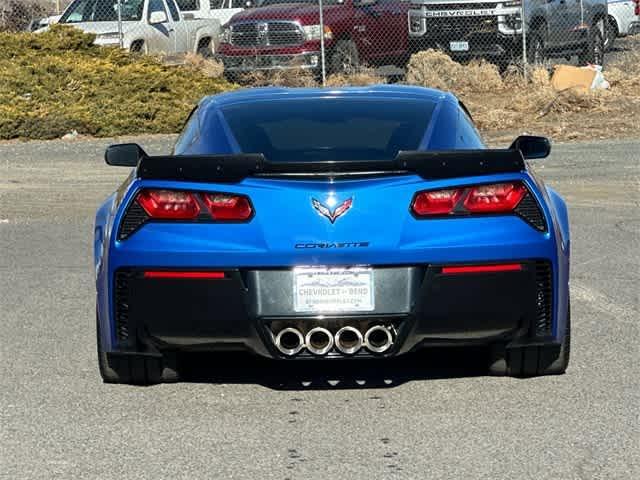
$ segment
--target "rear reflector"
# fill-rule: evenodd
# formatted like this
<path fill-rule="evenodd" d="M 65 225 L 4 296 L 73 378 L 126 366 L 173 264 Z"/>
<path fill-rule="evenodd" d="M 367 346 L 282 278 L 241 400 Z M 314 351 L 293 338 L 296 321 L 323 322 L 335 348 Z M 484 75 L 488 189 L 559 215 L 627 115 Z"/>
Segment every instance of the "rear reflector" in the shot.
<path fill-rule="evenodd" d="M 205 272 L 201 271 L 144 271 L 144 278 L 155 279 L 225 279 L 225 273 L 218 271 Z"/>
<path fill-rule="evenodd" d="M 479 265 L 457 266 L 448 266 L 442 268 L 442 274 L 460 274 L 481 273 L 504 272 L 522 271 L 522 264 L 501 264 L 499 265 Z"/>

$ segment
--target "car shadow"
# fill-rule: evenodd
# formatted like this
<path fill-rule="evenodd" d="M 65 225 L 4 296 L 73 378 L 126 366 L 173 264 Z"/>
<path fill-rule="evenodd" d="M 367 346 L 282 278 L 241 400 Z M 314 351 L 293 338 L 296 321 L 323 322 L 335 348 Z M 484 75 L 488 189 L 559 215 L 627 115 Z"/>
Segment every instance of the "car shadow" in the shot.
<path fill-rule="evenodd" d="M 393 388 L 412 381 L 425 381 L 437 379 L 481 376 L 487 374 L 487 358 L 486 349 L 464 348 L 431 349 L 405 355 L 394 359 L 277 361 L 239 353 L 197 353 L 181 354 L 179 359 L 182 382 L 221 384 L 258 384 L 271 389 L 278 390 L 382 389 Z"/>

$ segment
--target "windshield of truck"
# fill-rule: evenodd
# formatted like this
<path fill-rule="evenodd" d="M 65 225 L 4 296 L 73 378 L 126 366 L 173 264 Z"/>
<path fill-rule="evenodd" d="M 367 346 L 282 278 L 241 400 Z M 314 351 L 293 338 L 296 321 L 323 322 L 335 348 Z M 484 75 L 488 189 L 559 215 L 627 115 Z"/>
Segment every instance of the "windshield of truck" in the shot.
<path fill-rule="evenodd" d="M 75 0 L 71 6 L 66 10 L 59 23 L 101 22 L 106 21 L 118 21 L 118 0 Z M 142 18 L 142 14 L 144 5 L 144 0 L 120 0 L 122 21 L 138 21 Z"/>
<path fill-rule="evenodd" d="M 222 107 L 222 112 L 242 152 L 247 153 L 263 153 L 268 160 L 278 162 L 373 160 L 393 160 L 400 150 L 417 150 L 432 118 L 434 103 L 428 101 L 371 99 L 326 98 L 321 101 L 297 100 L 280 100 L 260 101 L 250 104 L 234 104 Z"/>

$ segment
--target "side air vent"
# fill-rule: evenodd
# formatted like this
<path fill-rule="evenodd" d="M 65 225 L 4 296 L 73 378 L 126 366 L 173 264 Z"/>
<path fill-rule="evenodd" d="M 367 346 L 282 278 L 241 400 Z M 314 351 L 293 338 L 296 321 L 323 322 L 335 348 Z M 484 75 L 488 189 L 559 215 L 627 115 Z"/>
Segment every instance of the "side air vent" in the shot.
<path fill-rule="evenodd" d="M 536 229 L 540 231 L 546 231 L 547 229 L 546 223 L 544 217 L 540 208 L 534 197 L 528 192 L 513 212 L 516 214 Z"/>
<path fill-rule="evenodd" d="M 115 273 L 114 290 L 115 319 L 116 337 L 119 342 L 127 342 L 129 338 L 129 282 L 131 275 L 130 271 L 120 270 Z"/>
<path fill-rule="evenodd" d="M 118 234 L 118 240 L 124 240 L 130 236 L 136 231 L 150 218 L 142 207 L 138 203 L 133 201 L 127 210 L 121 222 Z"/>
<path fill-rule="evenodd" d="M 550 263 L 540 261 L 536 263 L 535 271 L 537 291 L 536 306 L 535 335 L 539 337 L 544 337 L 552 335 L 552 316 L 553 294 L 552 269 Z"/>

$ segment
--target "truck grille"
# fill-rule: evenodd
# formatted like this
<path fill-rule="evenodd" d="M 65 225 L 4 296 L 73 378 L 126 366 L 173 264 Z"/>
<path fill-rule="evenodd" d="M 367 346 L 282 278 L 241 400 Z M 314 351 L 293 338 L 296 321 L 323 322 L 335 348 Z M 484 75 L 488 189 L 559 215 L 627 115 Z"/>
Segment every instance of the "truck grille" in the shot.
<path fill-rule="evenodd" d="M 304 36 L 300 27 L 297 23 L 293 22 L 275 21 L 265 21 L 263 22 L 239 23 L 231 25 L 231 44 L 237 46 L 290 46 L 299 45 L 304 42 Z"/>
<path fill-rule="evenodd" d="M 447 11 L 452 10 L 470 10 L 493 9 L 497 8 L 497 2 L 486 2 L 484 3 L 429 3 L 421 5 L 419 7 L 429 11 L 436 11 L 443 10 Z"/>
<path fill-rule="evenodd" d="M 439 35 L 444 35 L 447 39 L 456 40 L 464 40 L 470 35 L 479 33 L 492 32 L 497 32 L 498 26 L 498 16 L 488 16 L 484 17 L 430 18 L 426 18 L 426 26 L 427 32 L 438 32 Z"/>

